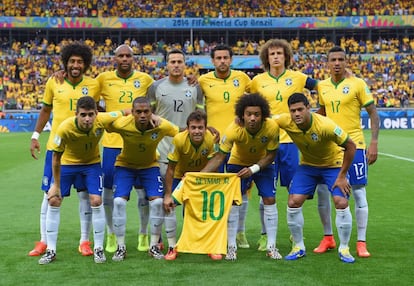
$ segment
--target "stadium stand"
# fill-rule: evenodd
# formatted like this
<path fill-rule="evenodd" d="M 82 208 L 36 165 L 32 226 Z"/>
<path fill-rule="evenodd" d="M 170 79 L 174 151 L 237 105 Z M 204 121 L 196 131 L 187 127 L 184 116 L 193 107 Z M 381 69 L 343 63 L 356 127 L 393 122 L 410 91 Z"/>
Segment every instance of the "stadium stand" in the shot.
<path fill-rule="evenodd" d="M 257 0 L 248 1 L 238 0 L 218 0 L 208 1 L 204 0 L 182 1 L 162 0 L 148 1 L 122 0 L 94 0 L 90 1 L 82 0 L 51 1 L 31 0 L 3 0 L 0 6 L 0 16 L 7 16 L 76 17 L 112 17 L 145 18 L 161 17 L 165 18 L 184 17 L 281 17 L 338 16 L 395 15 L 414 15 L 414 7 L 409 0 L 397 1 L 380 0 L 376 1 L 364 1 L 356 0 L 344 1 L 336 0 L 330 1 L 308 0 L 273 0 L 264 2 Z M 132 10 L 131 7 L 138 7 Z"/>

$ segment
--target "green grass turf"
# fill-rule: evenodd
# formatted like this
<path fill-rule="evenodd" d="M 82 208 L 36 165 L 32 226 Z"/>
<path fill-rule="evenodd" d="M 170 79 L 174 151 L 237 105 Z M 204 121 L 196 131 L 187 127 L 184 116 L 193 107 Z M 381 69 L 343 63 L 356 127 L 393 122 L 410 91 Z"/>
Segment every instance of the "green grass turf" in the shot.
<path fill-rule="evenodd" d="M 322 229 L 317 212 L 316 200 L 308 201 L 304 205 L 305 227 L 304 231 L 307 256 L 299 261 L 274 261 L 265 257 L 265 253 L 256 251 L 256 242 L 261 234 L 258 212 L 258 198 L 254 189 L 251 197 L 247 221 L 247 237 L 251 245 L 251 249 L 239 249 L 237 262 L 212 261 L 205 255 L 181 254 L 176 261 L 157 261 L 136 250 L 138 222 L 135 191 L 128 205 L 127 245 L 129 255 L 123 263 L 111 262 L 111 254 L 107 254 L 108 262 L 102 265 L 96 265 L 91 257 L 82 257 L 77 251 L 79 236 L 78 200 L 75 192 L 63 202 L 62 208 L 57 260 L 49 265 L 37 265 L 38 257 L 28 257 L 27 253 L 39 237 L 39 211 L 42 194 L 39 188 L 41 179 L 47 133 L 41 135 L 42 149 L 41 158 L 37 161 L 31 158 L 29 150 L 30 133 L 16 133 L 0 134 L 0 176 L 1 180 L 0 221 L 0 285 L 188 285 L 345 285 L 412 285 L 414 258 L 414 243 L 412 211 L 414 176 L 414 130 L 381 130 L 379 148 L 380 154 L 377 163 L 370 168 L 368 191 L 369 211 L 368 244 L 372 257 L 367 259 L 357 259 L 356 264 L 345 264 L 339 261 L 336 250 L 320 255 L 313 254 L 312 250 L 322 237 Z M 279 217 L 278 246 L 283 256 L 290 251 L 289 235 L 286 220 L 287 191 L 279 187 L 277 193 Z M 355 256 L 356 227 L 354 222 L 350 246 Z M 411 159 L 411 161 L 393 158 L 384 153 Z M 350 205 L 354 210 L 354 203 L 352 198 Z M 181 218 L 177 227 L 181 229 Z M 176 213 L 181 214 L 181 206 Z"/>

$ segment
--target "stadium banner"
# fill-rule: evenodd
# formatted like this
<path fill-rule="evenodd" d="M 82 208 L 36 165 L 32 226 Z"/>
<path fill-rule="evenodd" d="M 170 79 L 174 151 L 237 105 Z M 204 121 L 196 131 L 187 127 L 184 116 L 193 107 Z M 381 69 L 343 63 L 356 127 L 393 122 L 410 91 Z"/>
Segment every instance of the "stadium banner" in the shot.
<path fill-rule="evenodd" d="M 308 29 L 339 28 L 343 29 L 366 28 L 381 28 L 412 27 L 414 22 L 414 15 L 399 15 L 385 16 L 376 15 L 372 16 L 348 16 L 328 17 L 262 17 L 240 18 L 212 18 L 208 17 L 200 18 L 132 18 L 110 17 L 14 17 L 0 16 L 0 25 L 1 29 L 14 28 L 81 29 L 124 29 L 157 30 L 174 29 L 178 30 L 201 29 L 280 29 Z"/>
<path fill-rule="evenodd" d="M 380 118 L 380 129 L 414 129 L 414 109 L 397 109 L 389 110 L 381 108 L 377 110 Z M 38 113 L 23 114 L 21 113 L 12 113 L 8 112 L 5 118 L 0 119 L 0 133 L 9 132 L 33 132 L 37 121 Z M 367 112 L 363 111 L 361 114 L 361 125 L 363 129 L 370 129 L 371 123 Z M 46 125 L 43 131 L 51 131 L 51 120 Z"/>

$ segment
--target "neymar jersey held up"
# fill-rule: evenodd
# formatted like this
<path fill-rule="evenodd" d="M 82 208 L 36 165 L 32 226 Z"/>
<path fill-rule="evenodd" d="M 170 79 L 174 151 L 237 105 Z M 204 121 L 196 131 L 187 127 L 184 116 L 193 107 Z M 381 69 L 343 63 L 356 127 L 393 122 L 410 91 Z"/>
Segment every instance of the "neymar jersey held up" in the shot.
<path fill-rule="evenodd" d="M 361 125 L 361 109 L 374 102 L 374 100 L 368 86 L 362 79 L 356 77 L 344 78 L 341 82 L 336 84 L 329 78 L 318 83 L 318 92 L 320 105 L 325 107 L 326 115 L 334 121 L 346 131 L 357 146 L 358 149 L 365 149 L 366 145 Z"/>
<path fill-rule="evenodd" d="M 132 107 L 132 103 L 135 98 L 138 97 L 146 96 L 148 90 L 154 81 L 151 76 L 143 72 L 135 71 L 126 79 L 119 77 L 117 71 L 107 71 L 99 74 L 96 79 L 99 82 L 100 94 L 105 103 L 105 107 L 107 112 L 127 109 Z M 117 148 L 122 148 L 122 139 L 120 135 L 116 133 L 109 133 L 105 132 L 102 140 L 102 144 L 104 147 Z"/>
<path fill-rule="evenodd" d="M 342 166 L 343 158 L 343 149 L 337 145 L 342 145 L 348 140 L 348 134 L 344 131 L 331 119 L 316 113 L 311 113 L 311 127 L 307 130 L 300 130 L 291 118 L 291 114 L 286 114 L 277 115 L 273 117 L 281 129 L 285 130 L 297 146 L 301 153 L 300 164 L 305 165 L 309 165 L 319 167 L 334 168 L 338 168 Z"/>
<path fill-rule="evenodd" d="M 211 253 L 220 254 L 227 254 L 227 222 L 231 207 L 233 202 L 238 205 L 242 203 L 240 179 L 236 174 L 224 173 L 209 173 L 189 172 L 176 188 L 172 194 L 175 200 L 184 206 L 184 217 L 182 233 L 177 243 L 177 252 L 183 252 L 205 254 Z"/>

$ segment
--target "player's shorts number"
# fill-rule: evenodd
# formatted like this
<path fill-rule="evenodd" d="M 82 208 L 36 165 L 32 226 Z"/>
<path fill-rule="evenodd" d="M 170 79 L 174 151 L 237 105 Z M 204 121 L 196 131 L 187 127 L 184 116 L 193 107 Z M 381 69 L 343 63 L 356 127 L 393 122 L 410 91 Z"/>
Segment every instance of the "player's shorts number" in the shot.
<path fill-rule="evenodd" d="M 224 206 L 225 198 L 223 192 L 218 190 L 214 191 L 209 194 L 208 192 L 203 190 L 201 192 L 203 196 L 202 220 L 207 220 L 209 216 L 211 218 L 209 219 L 216 221 L 221 220 L 224 214 Z M 218 213 L 216 216 L 215 211 L 214 213 L 216 203 L 217 204 L 219 204 Z"/>

